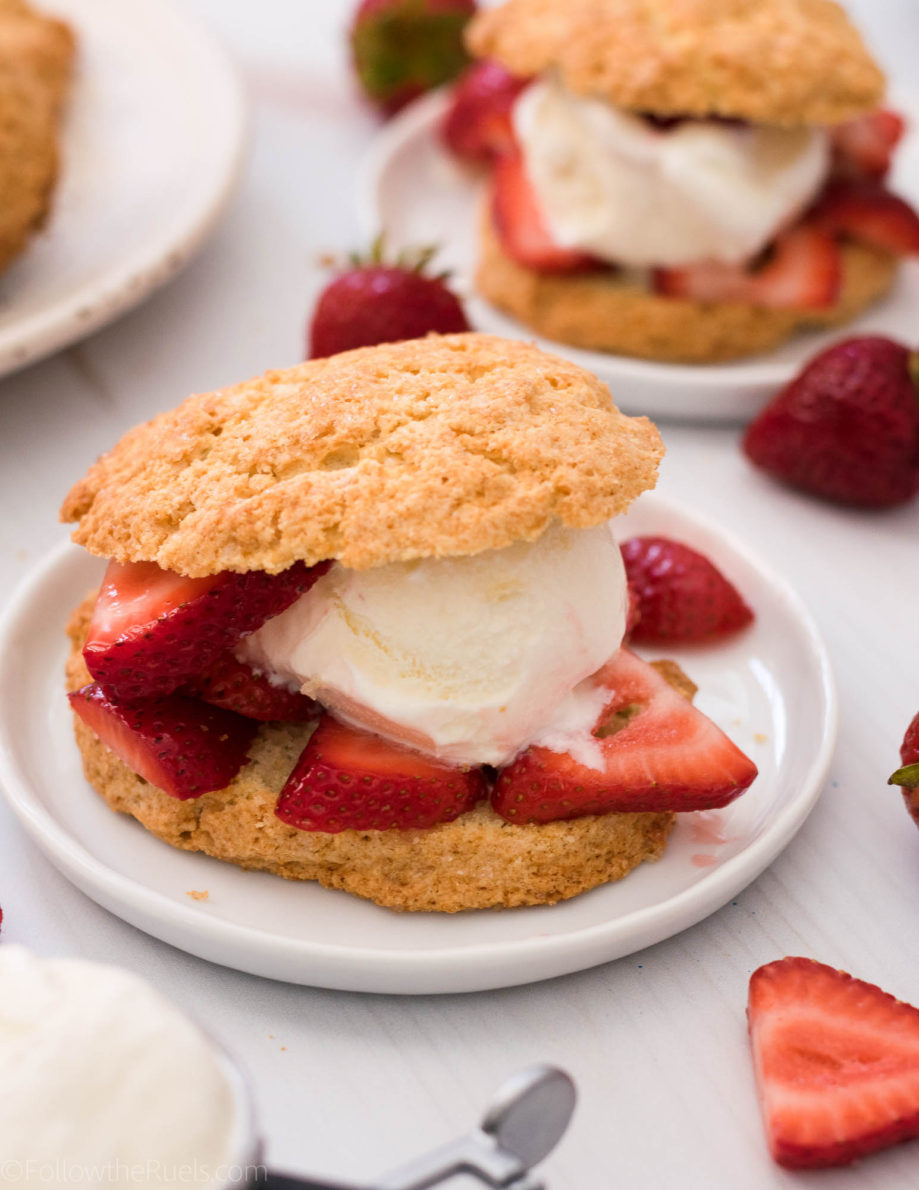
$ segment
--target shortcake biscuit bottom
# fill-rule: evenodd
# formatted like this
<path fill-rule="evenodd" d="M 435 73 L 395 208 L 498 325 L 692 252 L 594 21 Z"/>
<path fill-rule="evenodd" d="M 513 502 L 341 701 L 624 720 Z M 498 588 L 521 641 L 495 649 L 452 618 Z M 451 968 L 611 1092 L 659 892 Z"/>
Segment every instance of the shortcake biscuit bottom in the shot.
<path fill-rule="evenodd" d="M 395 910 L 456 912 L 461 910 L 551 904 L 622 877 L 644 861 L 661 857 L 675 819 L 671 813 L 610 814 L 542 825 L 515 826 L 502 820 L 485 803 L 454 821 L 428 830 L 349 831 L 333 834 L 300 831 L 281 822 L 274 814 L 275 801 L 309 736 L 308 724 L 263 724 L 249 753 L 250 761 L 227 788 L 185 802 L 168 796 L 133 772 L 76 716 L 75 731 L 87 779 L 112 809 L 131 815 L 153 834 L 176 848 L 201 852 L 248 869 L 261 869 L 292 880 L 314 880 L 327 887 L 341 889 Z M 68 689 L 77 689 L 91 680 L 80 653 L 94 602 L 93 594 L 75 611 L 68 629 L 73 646 L 67 669 Z"/>
<path fill-rule="evenodd" d="M 478 291 L 492 303 L 548 339 L 578 347 L 666 362 L 703 363 L 723 362 L 768 351 L 801 330 L 841 326 L 888 291 L 896 274 L 898 258 L 863 244 L 847 243 L 842 247 L 844 281 L 838 303 L 822 311 L 773 310 L 740 303 L 703 303 L 661 296 L 622 281 L 613 273 L 558 275 L 541 273 L 522 267 L 503 253 L 489 219 L 482 220 L 480 259 L 476 276 Z"/>

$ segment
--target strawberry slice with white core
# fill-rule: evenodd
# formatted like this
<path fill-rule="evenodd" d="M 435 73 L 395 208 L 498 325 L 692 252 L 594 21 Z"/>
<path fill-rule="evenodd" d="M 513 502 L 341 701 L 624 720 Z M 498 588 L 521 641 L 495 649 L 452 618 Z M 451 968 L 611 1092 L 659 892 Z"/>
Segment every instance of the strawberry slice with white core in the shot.
<path fill-rule="evenodd" d="M 798 225 L 779 236 L 773 246 L 770 258 L 757 269 L 711 261 L 680 268 L 654 270 L 653 284 L 656 292 L 671 297 L 706 303 L 742 303 L 765 308 L 806 310 L 826 308 L 838 299 L 842 283 L 842 262 L 839 248 L 830 232 L 807 223 Z"/>
<path fill-rule="evenodd" d="M 493 168 L 491 209 L 494 226 L 503 251 L 519 265 L 542 272 L 568 273 L 589 271 L 598 267 L 597 259 L 579 250 L 560 247 L 553 239 L 537 196 L 527 173 L 523 156 L 516 146 L 498 156 Z"/>
<path fill-rule="evenodd" d="M 243 636 L 259 628 L 267 619 L 285 610 L 329 568 L 325 562 L 309 569 L 300 562 L 275 576 L 258 570 L 244 573 L 225 572 L 202 578 L 188 578 L 149 562 L 122 563 L 110 562 L 102 583 L 83 652 L 90 674 L 119 699 L 134 700 L 173 692 L 189 678 L 207 670 Z"/>
<path fill-rule="evenodd" d="M 180 692 L 259 721 L 304 722 L 318 717 L 322 710 L 317 702 L 287 685 L 272 681 L 266 673 L 256 670 L 230 653 L 222 655 L 205 673 L 197 675 L 183 684 Z"/>
<path fill-rule="evenodd" d="M 275 814 L 284 822 L 301 830 L 335 833 L 348 829 L 371 830 L 426 828 L 452 820 L 473 807 L 486 791 L 483 769 L 454 767 L 346 725 L 325 714 L 305 748 L 279 796 Z"/>
<path fill-rule="evenodd" d="M 790 957 L 762 966 L 751 976 L 747 1011 L 756 1082 L 768 1144 L 775 1161 L 790 1169 L 843 1165 L 879 1149 L 919 1135 L 919 1009 L 902 1002 L 877 987 L 811 959 Z"/>
<path fill-rule="evenodd" d="M 891 164 L 893 151 L 905 132 L 905 122 L 899 114 L 888 109 L 880 109 L 835 126 L 829 131 L 834 156 L 833 174 L 840 177 L 881 179 L 888 173 Z"/>
<path fill-rule="evenodd" d="M 885 189 L 883 185 L 870 181 L 835 182 L 826 191 L 809 216 L 816 224 L 832 234 L 847 236 L 898 255 L 919 253 L 919 216 L 907 202 Z"/>
<path fill-rule="evenodd" d="M 539 743 L 530 746 L 499 773 L 491 802 L 497 813 L 512 823 L 546 822 L 608 812 L 690 811 L 723 807 L 749 787 L 758 772 L 752 761 L 707 717 L 668 684 L 653 667 L 623 647 L 589 682 L 603 708 L 598 720 L 569 751 L 556 751 Z"/>
<path fill-rule="evenodd" d="M 232 712 L 179 695 L 171 695 L 129 704 L 115 700 L 95 682 L 69 695 L 72 708 L 103 742 L 136 773 L 157 788 L 175 798 L 187 800 L 227 786 L 244 764 L 257 728 L 255 723 Z"/>

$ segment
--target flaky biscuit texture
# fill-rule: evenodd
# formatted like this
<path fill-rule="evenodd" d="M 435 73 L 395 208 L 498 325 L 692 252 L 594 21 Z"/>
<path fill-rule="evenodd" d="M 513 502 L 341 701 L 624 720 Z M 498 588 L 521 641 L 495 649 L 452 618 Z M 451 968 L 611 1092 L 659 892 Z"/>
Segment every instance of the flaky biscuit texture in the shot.
<path fill-rule="evenodd" d="M 787 126 L 833 124 L 876 108 L 883 98 L 884 77 L 841 7 L 830 0 L 508 0 L 503 6 L 479 14 L 469 26 L 468 42 L 476 56 L 496 59 L 517 75 L 530 76 L 557 69 L 565 85 L 574 93 L 602 98 L 622 108 L 661 115 L 722 116 Z"/>
<path fill-rule="evenodd" d="M 185 802 L 169 796 L 134 773 L 75 715 L 75 732 L 87 779 L 112 809 L 132 816 L 150 832 L 175 848 L 201 852 L 248 869 L 264 870 L 291 880 L 312 880 L 397 910 L 446 912 L 555 903 L 622 877 L 643 862 L 661 857 L 675 820 L 671 813 L 609 814 L 547 824 L 518 826 L 503 821 L 485 802 L 454 821 L 425 830 L 345 831 L 335 834 L 302 831 L 281 822 L 274 813 L 277 797 L 313 730 L 307 724 L 262 724 L 249 753 L 249 762 L 228 787 Z M 95 592 L 75 611 L 69 627 L 72 649 L 67 666 L 67 689 L 76 690 L 91 680 L 80 653 L 95 600 Z M 693 689 L 671 676 L 670 680 L 690 698 Z"/>
<path fill-rule="evenodd" d="M 527 344 L 466 333 L 366 348 L 269 374 L 229 389 L 197 396 L 128 433 L 68 494 L 61 518 L 80 522 L 72 537 L 93 553 L 123 561 L 149 561 L 190 576 L 257 569 L 275 573 L 302 559 L 309 565 L 330 557 L 355 570 L 416 558 L 467 555 L 537 538 L 553 522 L 585 528 L 625 510 L 638 493 L 653 486 L 663 449 L 657 430 L 646 418 L 628 418 L 615 409 L 608 388 L 587 371 Z"/>
<path fill-rule="evenodd" d="M 41 227 L 47 213 L 59 166 L 58 127 L 62 106 L 70 83 L 74 54 L 74 37 L 67 24 L 40 14 L 20 0 L 0 0 L 0 269 L 21 252 L 34 231 Z"/>

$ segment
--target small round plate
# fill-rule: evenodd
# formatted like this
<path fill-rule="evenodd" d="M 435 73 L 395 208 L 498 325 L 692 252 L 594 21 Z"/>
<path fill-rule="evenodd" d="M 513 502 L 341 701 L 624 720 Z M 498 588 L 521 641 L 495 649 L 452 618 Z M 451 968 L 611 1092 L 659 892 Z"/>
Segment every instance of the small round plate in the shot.
<path fill-rule="evenodd" d="M 52 555 L 20 590 L 0 622 L 0 784 L 19 820 L 52 862 L 79 888 L 118 916 L 155 936 L 203 958 L 260 975 L 307 985 L 369 992 L 422 994 L 473 991 L 526 983 L 576 971 L 634 952 L 690 927 L 721 906 L 758 875 L 792 838 L 813 806 L 825 777 L 835 737 L 835 695 L 825 649 L 809 616 L 789 587 L 720 530 L 655 496 L 644 496 L 615 526 L 620 538 L 643 532 L 665 534 L 687 541 L 708 554 L 740 588 L 756 612 L 756 623 L 728 644 L 670 651 L 701 687 L 696 703 L 754 758 L 761 772 L 749 791 L 725 810 L 681 816 L 663 859 L 641 867 L 624 879 L 554 906 L 445 915 L 396 913 L 338 891 L 236 868 L 204 856 L 173 850 L 126 817 L 113 813 L 85 782 L 64 690 L 65 624 L 72 608 L 101 577 L 102 563 L 69 543 Z M 192 900 L 188 891 L 208 891 L 208 899 Z"/>
<path fill-rule="evenodd" d="M 136 304 L 175 275 L 195 251 L 224 208 L 239 172 L 245 138 L 245 104 L 234 68 L 201 27 L 170 0 L 49 0 L 48 8 L 72 24 L 78 39 L 76 76 L 63 131 L 61 170 L 48 224 L 23 255 L 0 277 L 0 375 L 6 374 L 81 339 Z"/>
<path fill-rule="evenodd" d="M 383 231 L 391 250 L 434 243 L 440 247 L 435 264 L 452 272 L 454 286 L 465 299 L 470 320 L 477 330 L 534 341 L 548 350 L 562 353 L 609 384 L 617 405 L 625 411 L 659 418 L 735 422 L 749 420 L 815 353 L 844 334 L 881 333 L 913 342 L 919 297 L 919 260 L 904 260 L 895 287 L 887 297 L 841 330 L 802 333 L 771 353 L 717 365 L 666 364 L 585 350 L 541 338 L 476 295 L 472 280 L 477 252 L 477 229 L 484 176 L 457 163 L 441 144 L 438 129 L 447 104 L 447 94 L 440 90 L 409 106 L 381 130 L 365 165 L 358 195 L 358 211 L 363 233 L 368 239 Z M 891 188 L 919 199 L 919 95 L 892 101 L 892 106 L 906 115 L 914 129 L 898 148 Z"/>

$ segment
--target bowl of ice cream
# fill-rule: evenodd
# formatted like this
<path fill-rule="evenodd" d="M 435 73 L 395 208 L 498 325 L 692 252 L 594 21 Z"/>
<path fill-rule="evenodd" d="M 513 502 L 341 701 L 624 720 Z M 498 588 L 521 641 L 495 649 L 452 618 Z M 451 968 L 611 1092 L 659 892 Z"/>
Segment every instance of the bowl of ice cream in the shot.
<path fill-rule="evenodd" d="M 36 1185 L 97 1182 L 119 1187 L 139 1184 L 192 1184 L 213 1188 L 242 1184 L 258 1164 L 260 1150 L 247 1083 L 235 1064 L 206 1034 L 144 980 L 124 970 L 75 958 L 42 959 L 20 946 L 0 947 L 0 1170 L 3 1182 Z"/>

